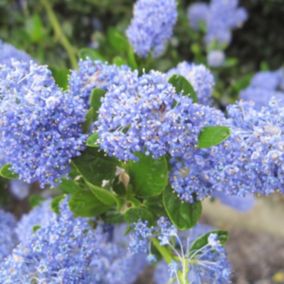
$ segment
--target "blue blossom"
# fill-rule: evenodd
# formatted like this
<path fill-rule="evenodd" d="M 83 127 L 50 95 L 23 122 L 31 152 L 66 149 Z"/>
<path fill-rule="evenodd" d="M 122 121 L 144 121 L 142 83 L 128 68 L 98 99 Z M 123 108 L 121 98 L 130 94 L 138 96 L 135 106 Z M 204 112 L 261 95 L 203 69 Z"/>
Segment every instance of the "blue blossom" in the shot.
<path fill-rule="evenodd" d="M 0 271 L 0 282 L 4 284 L 13 283 L 33 283 L 33 282 L 57 284 L 62 283 L 71 284 L 83 283 L 95 283 L 106 284 L 111 282 L 116 284 L 133 283 L 138 275 L 145 266 L 145 261 L 140 255 L 134 256 L 127 254 L 126 242 L 129 242 L 125 238 L 124 246 L 120 243 L 111 242 L 109 236 L 109 231 L 104 229 L 104 224 L 98 222 L 94 228 L 94 220 L 90 220 L 85 218 L 75 218 L 68 208 L 68 200 L 66 199 L 60 203 L 60 214 L 54 218 L 50 209 L 51 219 L 48 224 L 42 226 L 30 236 L 29 241 L 25 241 L 21 243 L 14 249 L 12 253 L 2 264 Z M 129 270 L 130 264 L 133 270 Z"/>
<path fill-rule="evenodd" d="M 239 103 L 228 108 L 228 114 L 232 124 L 232 133 L 230 138 L 220 145 L 211 149 L 210 154 L 214 160 L 214 163 L 207 175 L 208 181 L 211 185 L 214 192 L 223 192 L 230 195 L 245 196 L 248 194 L 257 193 L 262 195 L 266 195 L 278 190 L 283 190 L 283 151 L 284 147 L 283 138 L 283 108 L 277 101 L 272 100 L 268 106 L 262 108 L 260 112 L 256 110 L 248 103 Z"/>
<path fill-rule="evenodd" d="M 1 117 L 0 132 L 0 156 L 3 155 L 6 163 L 11 164 L 12 170 L 18 174 L 20 179 L 28 183 L 38 181 L 42 187 L 46 185 L 55 185 L 58 180 L 69 173 L 69 167 L 70 159 L 79 155 L 83 147 L 85 137 L 82 133 L 81 126 L 85 118 L 85 111 L 82 103 L 79 98 L 73 97 L 63 91 L 56 86 L 51 73 L 46 66 L 40 66 L 32 62 L 25 62 L 11 61 L 10 65 L 0 65 L 0 76 L 1 80 L 0 89 L 0 113 Z"/>
<path fill-rule="evenodd" d="M 191 26 L 196 30 L 200 27 L 196 24 L 201 20 L 205 22 L 206 30 L 205 41 L 208 47 L 212 46 L 210 45 L 221 47 L 226 46 L 230 43 L 232 35 L 231 34 L 233 29 L 240 27 L 244 23 L 247 18 L 247 13 L 245 9 L 238 7 L 238 0 L 211 0 L 206 9 L 204 5 L 200 6 L 196 6 L 196 4 L 191 5 L 188 12 L 190 24 L 194 24 Z"/>
<path fill-rule="evenodd" d="M 204 3 L 194 3 L 192 4 L 191 4 L 188 10 L 188 19 L 191 27 L 195 30 L 199 30 L 201 26 L 203 23 L 206 24 L 206 22 L 208 15 L 209 9 L 208 4 Z"/>
<path fill-rule="evenodd" d="M 0 40 L 0 64 L 8 64 L 11 62 L 12 58 L 17 60 L 26 61 L 30 61 L 31 59 L 31 57 L 29 55 L 22 51 L 17 49 L 13 46 Z"/>
<path fill-rule="evenodd" d="M 129 236 L 130 238 L 129 245 L 129 249 L 132 254 L 142 253 L 146 254 L 150 252 L 150 239 L 154 234 L 154 228 L 149 226 L 148 221 L 144 221 L 140 220 L 138 222 L 133 224 L 132 226 L 132 230 Z"/>
<path fill-rule="evenodd" d="M 214 83 L 214 78 L 212 74 L 204 65 L 198 64 L 189 63 L 184 61 L 180 63 L 174 68 L 170 69 L 168 72 L 168 76 L 170 77 L 175 74 L 178 74 L 183 76 L 190 82 L 196 93 L 198 98 L 198 102 L 201 104 L 208 105 L 212 104 L 212 93 L 215 82 Z"/>
<path fill-rule="evenodd" d="M 120 72 L 124 73 L 131 70 L 126 66 L 119 67 L 115 65 L 110 65 L 106 63 L 99 61 L 95 61 L 88 59 L 79 61 L 79 66 L 78 70 L 72 70 L 69 79 L 69 91 L 72 97 L 78 97 L 83 99 L 85 107 L 88 108 L 89 106 L 89 101 L 92 91 L 96 88 L 107 90 L 110 85 L 120 82 Z"/>
<path fill-rule="evenodd" d="M 102 100 L 102 104 L 99 110 L 98 120 L 96 124 L 96 129 L 99 137 L 98 141 L 101 148 L 109 155 L 114 156 L 121 160 L 137 159 L 134 152 L 142 152 L 157 158 L 166 154 L 168 148 L 167 143 L 169 143 L 169 136 L 172 131 L 170 127 L 171 111 L 175 102 L 176 93 L 174 87 L 168 83 L 165 75 L 161 73 L 152 71 L 148 74 L 145 74 L 138 78 L 137 73 L 131 73 L 127 72 L 125 76 L 121 76 L 120 84 L 110 86 L 108 91 Z"/>
<path fill-rule="evenodd" d="M 211 67 L 219 67 L 223 66 L 223 65 L 225 61 L 225 55 L 223 51 L 219 50 L 211 50 L 207 55 L 207 64 Z"/>
<path fill-rule="evenodd" d="M 30 185 L 24 182 L 17 180 L 12 180 L 10 183 L 10 191 L 17 199 L 21 200 L 25 198 L 29 195 L 30 187 Z"/>
<path fill-rule="evenodd" d="M 206 225 L 203 229 L 203 225 L 199 225 L 191 230 L 182 233 L 182 237 L 178 239 L 179 255 L 186 259 L 189 267 L 188 278 L 189 282 L 198 284 L 209 283 L 223 284 L 231 283 L 230 277 L 231 275 L 231 268 L 227 258 L 226 251 L 220 243 L 217 234 L 213 233 L 208 235 L 208 244 L 197 250 L 192 250 L 192 245 L 196 239 L 205 233 L 209 230 Z M 168 265 L 162 261 L 157 266 L 154 275 L 155 284 L 161 284 L 168 283 L 168 281 L 173 281 L 170 283 L 178 283 L 177 276 L 178 271 L 182 269 L 180 262 L 173 262 Z"/>
<path fill-rule="evenodd" d="M 55 213 L 51 210 L 51 200 L 48 199 L 43 202 L 39 205 L 34 208 L 28 213 L 23 215 L 19 221 L 18 222 L 15 231 L 17 234 L 18 238 L 20 242 L 25 244 L 29 242 L 31 237 L 35 232 L 37 227 L 38 228 L 42 228 L 48 226 L 51 222 L 55 222 L 56 218 L 57 218 Z"/>
<path fill-rule="evenodd" d="M 129 41 L 133 47 L 135 52 L 141 57 L 145 57 L 152 52 L 153 56 L 157 57 L 163 53 L 166 47 L 167 41 L 172 37 L 173 29 L 177 19 L 177 9 L 175 0 L 139 0 L 135 3 L 133 18 L 126 32 Z"/>
<path fill-rule="evenodd" d="M 11 253 L 12 249 L 16 246 L 17 242 L 17 237 L 15 233 L 16 220 L 14 216 L 11 214 L 0 209 L 0 236 L 1 240 L 0 245 L 0 261 L 1 261 L 7 256 Z"/>
<path fill-rule="evenodd" d="M 247 101 L 253 101 L 256 109 L 260 109 L 262 106 L 266 106 L 273 97 L 277 98 L 279 102 L 283 105 L 284 93 L 284 69 L 280 69 L 275 71 L 262 71 L 255 74 L 251 80 L 250 85 L 246 89 L 242 90 L 240 94 L 240 98 Z"/>

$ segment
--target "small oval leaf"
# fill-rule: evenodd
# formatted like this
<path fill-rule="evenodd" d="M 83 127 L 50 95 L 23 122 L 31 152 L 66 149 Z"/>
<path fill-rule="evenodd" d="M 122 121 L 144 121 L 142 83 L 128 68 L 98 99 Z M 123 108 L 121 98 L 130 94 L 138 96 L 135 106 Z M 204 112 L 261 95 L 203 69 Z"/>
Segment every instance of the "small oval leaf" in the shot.
<path fill-rule="evenodd" d="M 167 187 L 163 194 L 163 204 L 168 216 L 172 222 L 178 229 L 183 230 L 189 229 L 196 225 L 201 215 L 202 211 L 202 207 L 200 202 L 196 202 L 192 204 L 187 203 L 180 200 L 170 187 Z"/>
<path fill-rule="evenodd" d="M 229 138 L 231 133 L 229 128 L 225 126 L 207 126 L 202 129 L 199 134 L 198 141 L 198 148 L 207 148 L 218 145 L 224 141 Z"/>

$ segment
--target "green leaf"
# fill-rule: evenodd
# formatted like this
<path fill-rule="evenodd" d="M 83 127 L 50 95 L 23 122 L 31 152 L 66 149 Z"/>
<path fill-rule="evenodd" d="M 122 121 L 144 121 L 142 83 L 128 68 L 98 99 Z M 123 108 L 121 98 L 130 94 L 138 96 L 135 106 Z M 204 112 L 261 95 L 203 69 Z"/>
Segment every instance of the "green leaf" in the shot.
<path fill-rule="evenodd" d="M 129 172 L 130 178 L 130 182 L 133 186 L 134 191 L 140 196 L 145 198 L 150 197 L 157 196 L 163 192 L 168 182 L 168 173 L 167 162 L 165 158 L 155 159 L 149 156 L 141 155 L 137 155 L 139 159 L 137 162 L 129 162 L 127 168 Z"/>
<path fill-rule="evenodd" d="M 89 188 L 91 191 L 101 203 L 107 206 L 113 206 L 119 204 L 119 202 L 115 195 L 115 194 L 104 188 L 102 188 L 100 187 L 87 182 L 87 184 L 89 187 Z"/>
<path fill-rule="evenodd" d="M 109 27 L 107 34 L 107 38 L 112 48 L 116 51 L 120 53 L 123 52 L 127 52 L 128 48 L 128 41 L 124 35 L 115 28 L 111 27 L 110 29 Z"/>
<path fill-rule="evenodd" d="M 99 215 L 107 211 L 110 207 L 103 204 L 96 198 L 92 192 L 83 190 L 81 190 L 77 192 L 72 194 L 70 199 L 69 202 L 70 209 L 71 209 L 75 216 L 88 217 L 94 217 Z"/>
<path fill-rule="evenodd" d="M 167 187 L 163 194 L 163 204 L 168 216 L 172 222 L 177 228 L 181 230 L 185 230 L 191 228 L 196 225 L 201 215 L 202 211 L 202 207 L 200 202 L 196 202 L 192 204 L 187 203 L 180 200 L 170 187 Z"/>
<path fill-rule="evenodd" d="M 87 146 L 92 147 L 98 147 L 98 143 L 97 142 L 98 138 L 98 134 L 96 133 L 94 133 L 88 137 L 87 142 L 86 141 Z"/>
<path fill-rule="evenodd" d="M 29 205 L 33 208 L 41 204 L 45 199 L 40 195 L 36 194 L 31 194 L 33 195 L 30 195 L 28 199 Z"/>
<path fill-rule="evenodd" d="M 127 61 L 121 57 L 119 56 L 115 56 L 117 57 L 114 57 L 112 61 L 113 63 L 114 64 L 118 66 L 127 65 Z"/>
<path fill-rule="evenodd" d="M 194 252 L 193 253 L 208 244 L 208 238 L 210 235 L 211 234 L 217 234 L 218 236 L 218 238 L 221 244 L 223 245 L 227 242 L 228 238 L 228 233 L 225 231 L 218 230 L 214 230 L 214 231 L 209 232 L 201 236 L 194 241 L 191 246 L 190 251 L 190 252 Z"/>
<path fill-rule="evenodd" d="M 84 48 L 79 51 L 79 56 L 81 59 L 85 59 L 90 58 L 88 59 L 96 60 L 105 61 L 105 60 L 104 56 L 99 53 L 96 49 L 88 48 Z"/>
<path fill-rule="evenodd" d="M 44 29 L 42 21 L 39 15 L 36 14 L 31 17 L 27 18 L 25 25 L 25 29 L 29 37 L 33 43 L 37 43 L 41 41 L 44 36 Z"/>
<path fill-rule="evenodd" d="M 59 195 L 53 198 L 51 203 L 51 207 L 53 211 L 57 214 L 61 213 L 60 212 L 60 202 L 64 199 L 66 195 L 64 194 L 60 194 L 62 195 Z"/>
<path fill-rule="evenodd" d="M 94 111 L 94 115 L 93 119 L 96 120 L 97 116 L 97 113 L 101 105 L 101 98 L 105 95 L 106 91 L 102 89 L 96 88 L 92 91 L 92 93 L 90 97 L 90 106 L 92 107 Z"/>
<path fill-rule="evenodd" d="M 0 170 L 0 176 L 6 179 L 17 179 L 18 177 L 18 175 L 13 172 L 12 173 L 11 166 L 8 164 L 4 165 Z"/>
<path fill-rule="evenodd" d="M 95 148 L 91 148 L 89 147 L 83 152 L 81 156 L 78 157 L 73 160 L 73 164 L 78 171 L 83 177 L 86 181 L 94 185 L 101 186 L 103 180 L 110 180 L 114 179 L 115 175 L 116 168 L 119 163 L 114 159 L 105 155 L 104 153 Z"/>
<path fill-rule="evenodd" d="M 65 91 L 68 87 L 68 82 L 69 70 L 67 69 L 51 68 L 53 76 L 55 80 L 59 87 L 63 88 Z"/>
<path fill-rule="evenodd" d="M 148 210 L 145 208 L 141 208 L 141 207 L 139 208 L 131 208 L 126 211 L 125 216 L 126 221 L 130 224 L 134 223 L 140 220 L 145 220 L 149 221 L 150 225 L 154 223 L 154 217 L 152 213 Z"/>
<path fill-rule="evenodd" d="M 133 49 L 131 45 L 129 43 L 128 46 L 128 63 L 129 65 L 133 70 L 138 69 L 138 63 L 137 65 L 135 54 Z"/>
<path fill-rule="evenodd" d="M 181 93 L 185 95 L 190 97 L 193 101 L 193 102 L 197 102 L 198 100 L 196 93 L 194 89 L 188 80 L 184 77 L 180 75 L 175 74 L 169 79 L 169 83 L 171 83 L 175 88 L 177 93 Z"/>
<path fill-rule="evenodd" d="M 208 148 L 219 144 L 228 139 L 231 133 L 229 128 L 225 126 L 209 126 L 202 128 L 199 134 L 198 141 L 198 147 L 201 148 Z"/>
<path fill-rule="evenodd" d="M 169 247 L 163 246 L 161 246 L 159 241 L 153 237 L 152 242 L 154 246 L 158 251 L 166 262 L 168 264 L 170 264 L 172 262 L 173 258 L 171 253 L 168 248 Z"/>
<path fill-rule="evenodd" d="M 73 193 L 81 190 L 81 188 L 74 180 L 68 179 L 63 179 L 58 187 L 58 189 L 62 191 L 64 193 L 71 193 L 71 194 Z"/>

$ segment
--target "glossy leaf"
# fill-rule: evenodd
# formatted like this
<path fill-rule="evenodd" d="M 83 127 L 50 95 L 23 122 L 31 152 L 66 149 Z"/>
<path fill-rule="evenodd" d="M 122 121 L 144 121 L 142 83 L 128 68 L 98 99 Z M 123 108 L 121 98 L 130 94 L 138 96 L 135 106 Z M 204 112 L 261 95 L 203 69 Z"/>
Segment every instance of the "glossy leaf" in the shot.
<path fill-rule="evenodd" d="M 207 126 L 202 129 L 199 134 L 198 141 L 198 147 L 201 148 L 208 148 L 219 144 L 229 138 L 230 134 L 230 130 L 228 127 L 224 126 Z"/>
<path fill-rule="evenodd" d="M 194 89 L 188 80 L 184 77 L 180 75 L 175 74 L 169 79 L 169 83 L 171 83 L 175 88 L 177 93 L 181 93 L 185 95 L 190 97 L 193 101 L 193 102 L 197 102 L 198 100 L 196 93 Z"/>
<path fill-rule="evenodd" d="M 167 187 L 163 194 L 163 204 L 169 218 L 172 222 L 178 229 L 183 230 L 189 229 L 196 225 L 201 215 L 202 209 L 200 201 L 193 204 L 186 203 L 180 200 L 170 187 Z"/>
<path fill-rule="evenodd" d="M 18 175 L 14 173 L 11 169 L 11 166 L 8 164 L 4 165 L 0 170 L 0 176 L 6 179 L 17 179 L 18 177 Z"/>
<path fill-rule="evenodd" d="M 127 167 L 130 175 L 130 182 L 133 186 L 134 191 L 136 192 L 138 196 L 145 197 L 152 197 L 161 194 L 164 190 L 168 182 L 168 175 L 167 162 L 165 158 L 155 159 L 149 156 L 139 155 L 139 161 L 135 162 L 130 162 Z"/>

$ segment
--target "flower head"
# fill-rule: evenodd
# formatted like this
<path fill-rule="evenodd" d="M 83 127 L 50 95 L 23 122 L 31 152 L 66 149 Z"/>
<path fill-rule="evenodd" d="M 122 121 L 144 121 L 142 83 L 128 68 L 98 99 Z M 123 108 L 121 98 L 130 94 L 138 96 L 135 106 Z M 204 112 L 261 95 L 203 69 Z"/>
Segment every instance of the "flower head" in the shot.
<path fill-rule="evenodd" d="M 136 53 L 142 57 L 146 57 L 151 51 L 154 57 L 157 57 L 163 53 L 165 49 L 167 41 L 171 38 L 174 26 L 177 19 L 177 9 L 175 0 L 138 0 L 134 7 L 134 15 L 130 25 L 126 32 L 128 38 Z"/>

